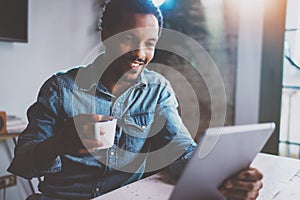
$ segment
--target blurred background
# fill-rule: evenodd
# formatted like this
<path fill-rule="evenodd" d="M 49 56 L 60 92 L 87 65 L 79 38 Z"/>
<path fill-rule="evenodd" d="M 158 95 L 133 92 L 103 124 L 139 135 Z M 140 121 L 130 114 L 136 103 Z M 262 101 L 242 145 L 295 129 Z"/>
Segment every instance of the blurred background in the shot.
<path fill-rule="evenodd" d="M 187 35 L 202 46 L 210 56 L 221 74 L 223 83 L 215 81 L 214 71 L 206 70 L 200 73 L 196 70 L 199 57 L 195 48 L 187 43 L 177 48 L 183 48 L 189 56 L 189 60 L 173 53 L 158 49 L 153 63 L 150 68 L 161 73 L 170 80 L 180 102 L 183 120 L 196 140 L 209 125 L 212 115 L 211 98 L 208 88 L 216 91 L 224 86 L 226 96 L 219 95 L 219 102 L 226 102 L 225 125 L 244 124 L 271 121 L 275 121 L 277 126 L 276 131 L 264 149 L 264 152 L 299 158 L 300 129 L 298 121 L 300 113 L 300 83 L 299 79 L 300 47 L 300 2 L 296 0 L 167 0 L 160 6 L 165 16 L 165 28 L 171 29 Z M 19 117 L 27 122 L 26 113 L 29 106 L 35 101 L 41 85 L 54 73 L 90 62 L 101 50 L 100 45 L 100 34 L 97 30 L 97 24 L 101 14 L 102 0 L 51 0 L 24 0 L 25 12 L 18 18 L 22 20 L 24 33 L 19 39 L 0 36 L 0 67 L 1 71 L 0 86 L 1 95 L 0 102 L 0 110 Z M 6 170 L 13 156 L 14 142 L 10 139 L 0 141 L 0 177 L 8 174 Z M 18 177 L 16 186 L 7 188 L 5 192 L 6 199 L 23 199 L 32 193 L 28 182 Z M 4 30 L 4 22 L 17 25 L 18 21 L 12 23 L 8 18 L 2 17 L 0 21 L 0 29 Z M 0 0 L 0 7 L 8 6 L 7 0 Z M 17 8 L 16 1 L 8 1 L 16 3 L 11 8 Z M 36 179 L 32 182 L 36 190 Z M 206 80 L 211 83 L 208 87 Z M 18 14 L 22 12 L 16 9 Z"/>

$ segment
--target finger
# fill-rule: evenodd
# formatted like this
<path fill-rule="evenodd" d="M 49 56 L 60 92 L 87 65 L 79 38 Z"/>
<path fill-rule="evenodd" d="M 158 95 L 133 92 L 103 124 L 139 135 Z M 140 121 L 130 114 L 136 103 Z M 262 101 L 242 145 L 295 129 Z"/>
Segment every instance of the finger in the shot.
<path fill-rule="evenodd" d="M 91 133 L 93 130 L 93 126 L 90 124 L 84 124 L 82 128 L 84 133 Z"/>
<path fill-rule="evenodd" d="M 69 146 L 65 145 L 63 149 L 64 154 L 67 154 L 76 156 L 84 154 L 88 154 L 89 153 L 87 149 L 86 148 L 82 146 L 82 143 L 81 146 L 77 145 Z"/>
<path fill-rule="evenodd" d="M 102 128 L 104 127 L 100 127 L 100 135 L 105 135 L 105 129 Z"/>
<path fill-rule="evenodd" d="M 74 135 L 71 133 L 76 133 L 80 135 L 84 135 L 86 131 L 87 132 L 91 132 L 91 128 L 85 125 L 90 123 L 93 122 L 97 122 L 99 118 L 100 120 L 100 115 L 92 114 L 80 114 L 76 116 L 75 117 L 67 119 L 66 123 L 64 125 L 64 129 L 68 131 L 69 133 L 69 135 Z"/>
<path fill-rule="evenodd" d="M 84 145 L 87 149 L 98 148 L 103 146 L 103 143 L 102 142 L 97 140 L 83 139 L 82 141 Z"/>
<path fill-rule="evenodd" d="M 263 178 L 263 174 L 255 168 L 250 168 L 246 170 L 245 170 L 238 174 L 238 179 L 244 180 L 253 181 L 261 180 Z"/>
<path fill-rule="evenodd" d="M 97 137 L 99 135 L 104 135 L 105 133 L 105 131 L 101 125 L 96 122 L 85 122 L 87 123 L 83 124 L 81 130 L 82 128 L 81 135 L 84 137 L 82 138 L 86 138 L 95 139 L 95 135 Z M 96 130 L 100 132 L 95 132 Z M 98 128 L 99 126 L 99 130 Z"/>
<path fill-rule="evenodd" d="M 95 148 L 90 148 L 88 149 L 89 153 L 91 153 L 96 150 L 100 148 L 101 147 L 93 147 Z"/>
<path fill-rule="evenodd" d="M 255 200 L 259 195 L 259 191 L 255 190 L 256 191 L 247 191 L 231 190 L 230 190 L 223 189 L 219 190 L 222 195 L 228 199 L 243 200 Z"/>
<path fill-rule="evenodd" d="M 263 186 L 262 182 L 260 181 L 246 181 L 234 180 L 230 180 L 225 182 L 224 187 L 227 189 L 241 190 L 245 191 L 258 190 L 262 188 Z"/>
<path fill-rule="evenodd" d="M 85 154 L 89 154 L 90 153 L 87 149 L 83 148 L 82 148 L 78 150 L 78 154 L 82 155 Z"/>
<path fill-rule="evenodd" d="M 81 134 L 81 138 L 90 139 L 94 139 L 94 140 L 96 139 L 98 135 L 105 135 L 105 129 L 102 127 L 100 127 L 99 132 L 96 132 L 94 131 L 98 129 L 95 129 L 95 123 L 88 123 L 84 125 L 83 126 L 83 132 Z"/>
<path fill-rule="evenodd" d="M 78 115 L 74 118 L 75 122 L 85 123 L 88 122 L 96 122 L 101 120 L 101 116 L 96 114 L 80 114 Z"/>
<path fill-rule="evenodd" d="M 87 123 L 83 125 L 81 134 L 82 138 L 93 139 L 95 139 L 95 124 L 93 123 Z"/>
<path fill-rule="evenodd" d="M 81 143 L 81 145 L 75 145 L 67 147 L 65 147 L 65 151 L 64 152 L 71 155 L 77 156 L 86 154 L 90 154 L 91 153 L 91 149 L 90 151 L 91 148 L 88 148 L 88 147 Z M 94 148 L 92 148 L 92 149 L 96 149 Z"/>
<path fill-rule="evenodd" d="M 65 148 L 72 148 L 70 149 L 75 148 L 82 147 L 82 145 L 83 147 L 82 142 L 79 137 L 74 136 L 71 138 L 63 138 L 61 144 L 62 142 L 63 148 L 67 149 Z"/>

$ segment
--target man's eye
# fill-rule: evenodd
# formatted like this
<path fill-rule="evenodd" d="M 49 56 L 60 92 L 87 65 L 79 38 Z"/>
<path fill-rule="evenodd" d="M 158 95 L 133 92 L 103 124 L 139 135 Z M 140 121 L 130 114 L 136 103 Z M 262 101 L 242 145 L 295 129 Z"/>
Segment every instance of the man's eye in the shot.
<path fill-rule="evenodd" d="M 146 47 L 151 47 L 151 48 L 156 46 L 156 43 L 154 42 L 147 42 L 145 43 Z"/>

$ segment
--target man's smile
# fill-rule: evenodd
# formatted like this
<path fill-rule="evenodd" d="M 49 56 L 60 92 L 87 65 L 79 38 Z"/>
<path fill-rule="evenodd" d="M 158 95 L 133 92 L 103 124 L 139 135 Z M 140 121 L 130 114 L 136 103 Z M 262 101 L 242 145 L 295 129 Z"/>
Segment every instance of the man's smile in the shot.
<path fill-rule="evenodd" d="M 129 66 L 132 70 L 138 70 L 145 65 L 145 62 L 141 62 L 136 60 L 133 61 L 131 60 L 127 62 Z"/>

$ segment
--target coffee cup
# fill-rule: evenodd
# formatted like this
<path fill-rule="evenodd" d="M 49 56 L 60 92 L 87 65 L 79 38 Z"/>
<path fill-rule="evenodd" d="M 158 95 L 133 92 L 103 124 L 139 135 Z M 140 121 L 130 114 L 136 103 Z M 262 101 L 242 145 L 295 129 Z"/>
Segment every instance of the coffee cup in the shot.
<path fill-rule="evenodd" d="M 116 124 L 117 120 L 113 117 L 111 116 L 101 115 L 101 120 L 98 120 L 100 121 L 94 123 L 94 138 L 99 141 L 104 145 L 96 149 L 106 149 L 111 147 L 115 144 L 114 143 L 116 128 Z"/>

